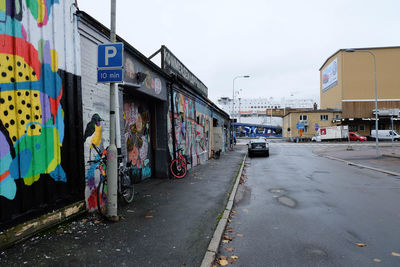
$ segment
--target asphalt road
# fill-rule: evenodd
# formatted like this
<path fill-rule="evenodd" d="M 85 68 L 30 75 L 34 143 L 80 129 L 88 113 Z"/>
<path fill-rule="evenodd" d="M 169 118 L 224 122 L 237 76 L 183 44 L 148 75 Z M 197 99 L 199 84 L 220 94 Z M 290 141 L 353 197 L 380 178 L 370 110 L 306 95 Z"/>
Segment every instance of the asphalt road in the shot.
<path fill-rule="evenodd" d="M 231 220 L 228 224 L 226 234 L 232 241 L 225 240 L 221 243 L 219 257 L 226 256 L 229 260 L 232 255 L 238 256 L 234 266 L 372 266 L 379 264 L 381 266 L 400 266 L 400 177 L 359 168 L 318 156 L 312 152 L 313 146 L 279 143 L 271 143 L 269 158 L 260 157 L 247 159 L 245 170 L 247 177 L 246 182 L 240 186 L 236 197 Z"/>

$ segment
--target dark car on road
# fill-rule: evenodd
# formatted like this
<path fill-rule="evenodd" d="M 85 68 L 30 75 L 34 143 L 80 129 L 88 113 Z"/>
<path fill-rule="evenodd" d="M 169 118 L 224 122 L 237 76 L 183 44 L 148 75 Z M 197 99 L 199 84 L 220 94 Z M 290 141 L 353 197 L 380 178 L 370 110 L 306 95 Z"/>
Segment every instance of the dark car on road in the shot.
<path fill-rule="evenodd" d="M 251 157 L 255 156 L 256 155 L 262 155 L 268 157 L 269 155 L 269 145 L 267 141 L 263 138 L 258 138 L 260 139 L 252 139 L 248 144 L 248 156 Z"/>

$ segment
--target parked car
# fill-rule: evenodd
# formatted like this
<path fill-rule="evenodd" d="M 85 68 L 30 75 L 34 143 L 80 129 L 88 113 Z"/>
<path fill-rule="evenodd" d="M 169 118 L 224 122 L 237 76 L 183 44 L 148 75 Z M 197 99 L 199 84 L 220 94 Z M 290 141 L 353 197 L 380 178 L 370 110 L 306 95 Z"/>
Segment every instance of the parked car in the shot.
<path fill-rule="evenodd" d="M 356 142 L 365 141 L 368 139 L 364 136 L 362 136 L 360 135 L 355 132 L 349 132 L 349 137 L 350 141 L 358 141 Z"/>
<path fill-rule="evenodd" d="M 251 139 L 249 143 L 248 144 L 248 153 L 249 157 L 253 157 L 255 155 L 263 155 L 267 157 L 269 156 L 269 145 L 265 138 L 259 138 L 257 139 Z"/>
<path fill-rule="evenodd" d="M 378 139 L 381 140 L 392 140 L 392 137 L 394 141 L 400 141 L 400 136 L 396 131 L 392 130 L 378 130 Z M 371 136 L 370 136 L 372 140 L 375 140 L 376 134 L 376 130 L 371 130 Z"/>

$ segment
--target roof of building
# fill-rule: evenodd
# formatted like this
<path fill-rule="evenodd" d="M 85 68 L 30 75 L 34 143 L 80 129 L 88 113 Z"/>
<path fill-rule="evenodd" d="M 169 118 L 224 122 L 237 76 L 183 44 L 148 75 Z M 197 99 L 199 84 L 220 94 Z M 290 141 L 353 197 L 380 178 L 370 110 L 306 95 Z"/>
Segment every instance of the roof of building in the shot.
<path fill-rule="evenodd" d="M 320 68 L 319 67 L 319 72 L 322 69 L 329 60 L 330 59 L 334 56 L 340 52 L 349 49 L 360 50 L 364 50 L 381 49 L 387 49 L 400 48 L 400 46 L 391 46 L 387 47 L 375 47 L 359 48 L 346 48 L 337 50 L 337 51 L 327 58 Z"/>
<path fill-rule="evenodd" d="M 291 113 L 322 113 L 331 112 L 335 112 L 339 113 L 343 111 L 340 109 L 318 109 L 316 110 L 305 110 L 295 111 L 291 111 L 287 114 L 285 116 L 289 115 Z"/>

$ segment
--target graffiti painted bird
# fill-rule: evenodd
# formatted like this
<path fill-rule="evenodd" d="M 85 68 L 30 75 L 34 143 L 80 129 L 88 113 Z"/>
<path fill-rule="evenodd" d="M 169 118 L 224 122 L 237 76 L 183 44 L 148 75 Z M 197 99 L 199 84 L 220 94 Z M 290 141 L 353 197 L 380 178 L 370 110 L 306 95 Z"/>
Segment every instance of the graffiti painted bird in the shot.
<path fill-rule="evenodd" d="M 90 148 L 93 148 L 93 146 L 99 146 L 101 142 L 102 136 L 101 126 L 100 122 L 105 120 L 103 120 L 99 115 L 100 114 L 95 113 L 92 117 L 90 122 L 87 124 L 84 135 L 84 142 L 85 142 L 87 138 L 92 136 L 90 143 Z"/>

